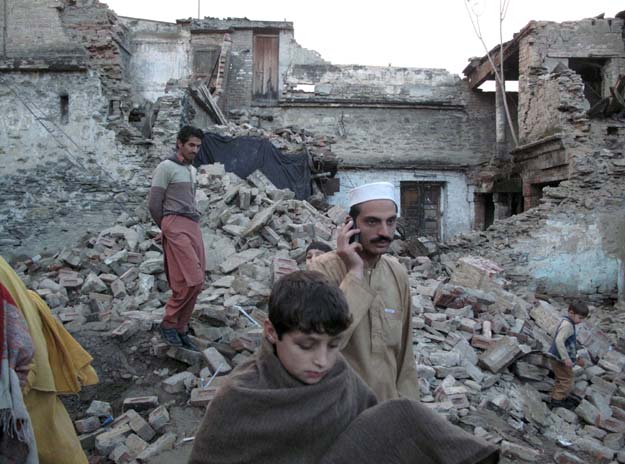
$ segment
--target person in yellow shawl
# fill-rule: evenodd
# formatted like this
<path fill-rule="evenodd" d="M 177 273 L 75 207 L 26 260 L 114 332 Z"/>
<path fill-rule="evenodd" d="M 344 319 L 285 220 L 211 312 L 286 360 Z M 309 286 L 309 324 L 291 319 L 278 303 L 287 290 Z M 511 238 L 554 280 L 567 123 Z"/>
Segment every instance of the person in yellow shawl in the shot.
<path fill-rule="evenodd" d="M 83 385 L 90 385 L 98 383 L 98 377 L 91 365 L 92 358 L 54 317 L 46 303 L 34 292 L 27 289 L 22 281 L 8 263 L 0 255 L 0 282 L 7 289 L 16 305 L 23 315 L 34 346 L 34 354 L 33 363 L 23 390 L 24 400 L 32 424 L 40 464 L 87 464 L 88 460 L 81 446 L 68 413 L 57 395 L 62 394 L 78 393 Z"/>

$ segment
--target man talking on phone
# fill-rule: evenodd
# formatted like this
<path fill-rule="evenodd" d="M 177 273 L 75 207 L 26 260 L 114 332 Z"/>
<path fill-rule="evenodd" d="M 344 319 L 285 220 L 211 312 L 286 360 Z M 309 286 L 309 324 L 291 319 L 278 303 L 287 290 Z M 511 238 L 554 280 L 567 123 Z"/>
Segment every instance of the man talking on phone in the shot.
<path fill-rule="evenodd" d="M 321 272 L 342 289 L 347 299 L 353 322 L 347 330 L 342 353 L 354 369 L 372 389 L 380 401 L 397 398 L 420 399 L 412 341 L 410 287 L 406 270 L 398 261 L 386 254 L 395 234 L 398 209 L 393 183 L 377 182 L 355 188 L 348 193 L 350 210 L 347 222 L 339 228 L 336 251 L 323 254 L 310 263 L 309 269 Z"/>

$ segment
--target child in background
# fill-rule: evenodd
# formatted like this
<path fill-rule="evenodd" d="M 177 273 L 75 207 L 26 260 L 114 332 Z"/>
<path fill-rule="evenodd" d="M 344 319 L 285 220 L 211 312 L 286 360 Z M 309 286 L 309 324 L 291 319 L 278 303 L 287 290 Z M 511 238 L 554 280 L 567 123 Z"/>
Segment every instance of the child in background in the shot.
<path fill-rule="evenodd" d="M 551 357 L 550 361 L 555 377 L 555 383 L 551 395 L 551 405 L 554 407 L 561 407 L 574 406 L 574 400 L 571 398 L 567 398 L 572 388 L 574 379 L 573 366 L 576 362 L 579 366 L 584 366 L 584 360 L 577 357 L 577 350 L 576 331 L 575 326 L 581 322 L 588 316 L 589 310 L 586 304 L 580 301 L 575 301 L 569 305 L 568 311 L 568 315 L 563 318 L 559 324 L 549 351 Z"/>
<path fill-rule="evenodd" d="M 312 260 L 318 256 L 333 250 L 328 244 L 318 241 L 314 241 L 309 244 L 306 250 L 306 267 L 308 268 Z"/>

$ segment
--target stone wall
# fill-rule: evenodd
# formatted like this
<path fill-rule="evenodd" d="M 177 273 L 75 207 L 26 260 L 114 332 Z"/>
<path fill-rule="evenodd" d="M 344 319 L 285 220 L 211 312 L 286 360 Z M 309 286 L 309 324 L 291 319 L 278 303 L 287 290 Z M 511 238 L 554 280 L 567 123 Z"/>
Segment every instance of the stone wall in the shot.
<path fill-rule="evenodd" d="M 459 166 L 478 163 L 492 157 L 492 144 L 494 135 L 486 123 L 494 123 L 494 116 L 485 121 L 473 120 L 469 114 L 462 109 L 405 108 L 397 107 L 376 107 L 322 106 L 313 107 L 284 107 L 274 116 L 273 127 L 295 125 L 315 132 L 338 136 L 332 150 L 342 161 L 344 168 L 355 167 L 383 166 L 389 168 Z"/>
<path fill-rule="evenodd" d="M 177 24 L 130 18 L 120 18 L 130 32 L 128 37 L 132 54 L 129 66 L 129 78 L 134 94 L 139 95 L 149 101 L 154 102 L 160 97 L 164 95 L 167 83 L 170 79 L 177 79 L 188 78 L 191 74 L 190 37 L 190 32 L 182 28 Z"/>
<path fill-rule="evenodd" d="M 521 214 L 496 222 L 487 231 L 457 238 L 449 243 L 455 253 L 460 248 L 462 253 L 472 253 L 488 257 L 503 265 L 508 273 L 516 282 L 544 292 L 572 297 L 583 295 L 595 301 L 607 298 L 616 298 L 618 292 L 625 284 L 619 270 L 625 258 L 625 122 L 614 120 L 587 119 L 583 107 L 561 106 L 559 120 L 563 122 L 561 141 L 568 165 L 568 178 L 560 182 L 558 187 L 544 187 L 540 204 Z M 561 76 L 551 75 L 552 80 L 575 81 L 577 77 L 570 71 Z M 561 95 L 570 101 L 578 100 L 580 89 L 576 88 L 572 95 Z M 557 89 L 567 89 L 566 85 L 557 85 Z"/>
<path fill-rule="evenodd" d="M 535 92 L 536 83 L 547 73 L 552 71 L 560 64 L 568 66 L 570 58 L 599 58 L 607 60 L 603 70 L 603 96 L 609 96 L 609 86 L 614 85 L 617 76 L 625 71 L 625 49 L 622 33 L 624 20 L 612 18 L 605 19 L 586 19 L 579 21 L 558 23 L 548 22 L 534 22 L 529 25 L 528 32 L 519 40 L 519 136 L 521 144 L 529 142 L 545 128 L 539 125 L 535 128 L 531 115 L 533 104 L 546 96 Z M 553 94 L 546 95 L 551 104 Z"/>
<path fill-rule="evenodd" d="M 4 199 L 0 208 L 0 254 L 10 257 L 20 253 L 35 254 L 76 240 L 89 228 L 97 228 L 113 219 L 122 211 L 132 214 L 135 205 L 144 202 L 147 178 L 141 157 L 134 147 L 124 147 L 116 141 L 115 133 L 103 127 L 109 102 L 103 95 L 97 74 L 90 71 L 71 73 L 4 73 L 1 77 L 5 85 L 0 86 L 0 111 L 4 115 L 0 122 L 0 169 L 3 180 L 0 194 Z M 67 97 L 67 120 L 63 123 L 60 100 L 63 94 Z M 37 121 L 35 114 L 44 122 Z"/>
<path fill-rule="evenodd" d="M 533 141 L 559 133 L 566 129 L 566 112 L 562 112 L 562 108 L 578 108 L 586 111 L 589 107 L 589 103 L 584 99 L 583 89 L 584 85 L 580 76 L 569 71 L 563 79 L 561 73 L 548 73 L 535 78 L 533 85 L 533 102 L 522 115 L 521 127 L 523 130 L 520 135 L 523 142 Z"/>
<path fill-rule="evenodd" d="M 475 253 L 490 257 L 503 265 L 517 283 L 528 284 L 539 291 L 570 296 L 584 295 L 596 300 L 615 297 L 625 284 L 618 274 L 625 254 L 625 194 L 624 123 L 617 120 L 588 119 L 586 112 L 589 108 L 583 77 L 568 68 L 572 59 L 604 60 L 601 71 L 604 97 L 609 94 L 607 86 L 614 84 L 615 76 L 623 72 L 624 45 L 622 31 L 624 22 L 619 19 L 588 19 L 560 24 L 544 22 L 530 23 L 519 38 L 519 103 L 518 110 L 520 147 L 512 152 L 513 163 L 505 169 L 522 178 L 526 212 L 494 223 L 484 235 L 472 234 L 466 243 L 460 236 L 453 242 Z"/>
<path fill-rule="evenodd" d="M 348 210 L 347 190 L 371 182 L 387 181 L 392 183 L 395 187 L 395 195 L 398 201 L 400 200 L 400 186 L 402 181 L 436 182 L 442 184 L 441 199 L 441 237 L 443 241 L 458 234 L 468 232 L 472 229 L 473 193 L 472 187 L 468 185 L 465 174 L 461 172 L 446 171 L 412 170 L 354 169 L 343 169 L 337 175 L 341 183 L 341 191 L 327 199 L 334 205 L 340 205 Z"/>
<path fill-rule="evenodd" d="M 49 57 L 53 55 L 84 55 L 84 50 L 70 39 L 63 29 L 59 15 L 59 10 L 63 10 L 64 2 L 55 0 L 0 0 L 0 28 L 3 32 L 0 36 L 0 55 L 13 58 L 20 57 L 32 59 L 44 56 Z"/>
<path fill-rule="evenodd" d="M 284 99 L 310 99 L 309 95 L 289 91 L 298 84 L 315 84 L 315 101 L 330 100 L 328 101 L 345 100 L 355 101 L 364 100 L 370 102 L 375 101 L 411 103 L 456 104 L 463 99 L 464 88 L 458 85 L 459 77 L 441 69 L 382 67 L 378 66 L 340 65 L 308 63 L 304 64 L 294 64 L 286 77 Z"/>

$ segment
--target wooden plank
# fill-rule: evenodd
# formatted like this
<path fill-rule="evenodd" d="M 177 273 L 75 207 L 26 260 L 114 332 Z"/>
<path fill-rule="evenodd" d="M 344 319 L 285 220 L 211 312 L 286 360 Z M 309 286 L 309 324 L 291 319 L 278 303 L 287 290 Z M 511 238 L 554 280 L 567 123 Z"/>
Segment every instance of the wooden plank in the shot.
<path fill-rule="evenodd" d="M 495 76 L 491 65 L 486 54 L 483 58 L 484 60 L 471 74 L 467 76 L 471 88 L 474 89 L 478 87 L 487 80 L 494 80 Z M 510 56 L 515 54 L 518 49 L 518 42 L 515 40 L 503 43 L 504 64 Z M 489 52 L 498 71 L 500 66 L 500 59 L 499 46 L 498 46 Z"/>
<path fill-rule="evenodd" d="M 227 120 L 223 113 L 212 97 L 206 84 L 203 83 L 198 85 L 189 84 L 189 90 L 191 95 L 201 108 L 209 114 L 213 118 L 215 122 L 221 125 L 227 125 Z"/>

